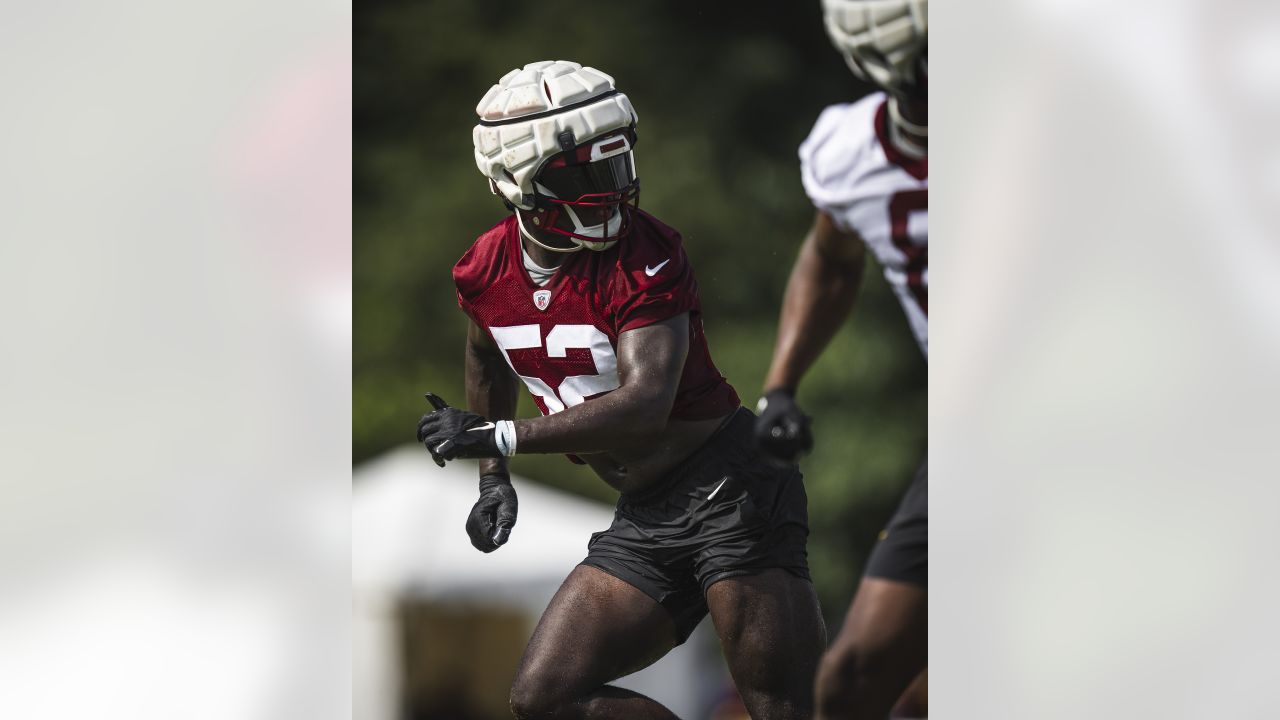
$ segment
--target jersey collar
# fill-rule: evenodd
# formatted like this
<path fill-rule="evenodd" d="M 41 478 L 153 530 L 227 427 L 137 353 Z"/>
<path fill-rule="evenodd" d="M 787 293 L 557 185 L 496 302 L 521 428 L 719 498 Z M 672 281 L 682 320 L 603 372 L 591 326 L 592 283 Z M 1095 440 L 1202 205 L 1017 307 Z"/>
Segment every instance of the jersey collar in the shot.
<path fill-rule="evenodd" d="M 887 97 L 877 109 L 874 120 L 874 126 L 877 138 L 888 160 L 918 180 L 924 180 L 928 178 L 928 156 L 919 159 L 911 158 L 894 146 L 890 139 L 888 129 L 888 102 Z"/>

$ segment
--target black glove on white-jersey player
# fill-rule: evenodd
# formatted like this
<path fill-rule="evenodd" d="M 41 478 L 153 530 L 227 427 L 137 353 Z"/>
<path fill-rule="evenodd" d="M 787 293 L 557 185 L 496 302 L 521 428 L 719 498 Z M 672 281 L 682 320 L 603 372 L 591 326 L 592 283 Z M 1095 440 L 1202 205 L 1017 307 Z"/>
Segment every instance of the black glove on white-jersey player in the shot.
<path fill-rule="evenodd" d="M 442 398 L 427 392 L 425 396 L 436 410 L 421 417 L 417 429 L 417 437 L 428 449 L 437 465 L 443 467 L 446 460 L 461 458 L 498 458 L 504 456 L 497 444 L 494 423 L 477 414 L 451 407 Z"/>
<path fill-rule="evenodd" d="M 810 428 L 810 418 L 800 410 L 791 392 L 778 388 L 766 394 L 759 402 L 757 408 L 758 417 L 755 428 L 755 439 L 758 447 L 767 455 L 777 460 L 788 463 L 795 462 L 799 455 L 812 449 L 813 440 Z"/>

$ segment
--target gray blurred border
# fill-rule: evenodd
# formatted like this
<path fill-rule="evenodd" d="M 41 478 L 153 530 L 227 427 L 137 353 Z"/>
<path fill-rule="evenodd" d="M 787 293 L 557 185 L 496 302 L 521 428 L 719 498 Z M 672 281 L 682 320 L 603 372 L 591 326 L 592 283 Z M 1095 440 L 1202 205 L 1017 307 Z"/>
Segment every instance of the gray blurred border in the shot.
<path fill-rule="evenodd" d="M 1277 582 L 1270 577 L 1280 533 L 1275 525 L 1280 347 L 1279 143 L 1280 13 L 1262 3 L 1157 2 L 1079 2 L 935 4 L 932 21 L 933 127 L 931 406 L 932 535 L 931 698 L 937 716 L 972 718 L 1274 718 L 1280 691 L 1273 681 L 1278 663 Z"/>
<path fill-rule="evenodd" d="M 0 213 L 1 370 L 0 559 L 0 718 L 332 718 L 349 716 L 350 158 L 350 7 L 339 3 L 232 3 L 36 3 L 8 7 L 0 27 L 0 154 L 4 212 Z"/>

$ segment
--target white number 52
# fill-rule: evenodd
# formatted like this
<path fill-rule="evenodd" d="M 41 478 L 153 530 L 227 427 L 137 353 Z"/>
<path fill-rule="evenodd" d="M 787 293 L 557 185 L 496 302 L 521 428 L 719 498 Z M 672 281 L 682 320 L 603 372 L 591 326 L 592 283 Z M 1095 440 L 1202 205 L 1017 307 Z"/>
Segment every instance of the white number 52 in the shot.
<path fill-rule="evenodd" d="M 565 358 L 569 349 L 585 349 L 590 350 L 597 374 L 566 377 L 554 390 L 542 379 L 524 374 L 513 362 L 508 351 L 544 347 L 540 326 L 535 324 L 488 328 L 509 365 L 525 383 L 532 394 L 542 399 L 549 413 L 555 413 L 581 403 L 587 397 L 617 389 L 620 385 L 617 370 L 616 356 L 607 335 L 595 326 L 580 324 L 556 325 L 547 334 L 545 341 L 546 354 L 550 358 Z"/>

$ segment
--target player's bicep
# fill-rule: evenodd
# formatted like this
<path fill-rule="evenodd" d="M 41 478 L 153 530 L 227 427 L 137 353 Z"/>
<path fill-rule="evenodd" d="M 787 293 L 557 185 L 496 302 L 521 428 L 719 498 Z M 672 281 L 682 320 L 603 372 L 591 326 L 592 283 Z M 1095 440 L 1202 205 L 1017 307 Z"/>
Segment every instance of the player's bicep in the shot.
<path fill-rule="evenodd" d="M 496 379 L 514 375 L 500 349 L 485 329 L 473 322 L 468 326 L 467 339 L 466 368 L 469 382 L 483 380 L 491 382 Z"/>
<path fill-rule="evenodd" d="M 517 401 L 517 383 L 516 376 L 498 347 L 486 331 L 473 322 L 468 329 L 466 348 L 465 377 L 468 406 L 471 411 L 492 419 L 508 419 L 514 417 Z"/>
<path fill-rule="evenodd" d="M 490 355 L 501 357 L 500 350 L 487 331 L 473 321 L 468 324 L 467 339 L 468 349 L 472 352 L 482 355 Z"/>
<path fill-rule="evenodd" d="M 848 267 L 860 266 L 864 262 L 866 249 L 864 243 L 856 233 L 840 228 L 831 216 L 820 209 L 816 214 L 809 236 L 809 241 L 817 253 L 826 261 Z"/>
<path fill-rule="evenodd" d="M 666 405 L 668 410 L 674 401 L 689 348 L 689 314 L 685 312 L 665 320 L 621 333 L 618 339 L 618 370 L 621 387 L 634 394 Z"/>

